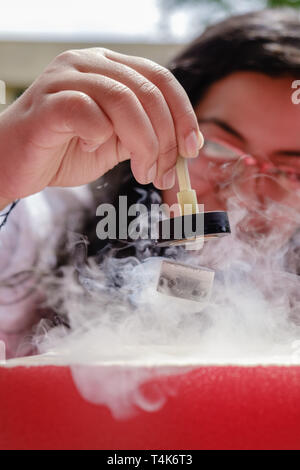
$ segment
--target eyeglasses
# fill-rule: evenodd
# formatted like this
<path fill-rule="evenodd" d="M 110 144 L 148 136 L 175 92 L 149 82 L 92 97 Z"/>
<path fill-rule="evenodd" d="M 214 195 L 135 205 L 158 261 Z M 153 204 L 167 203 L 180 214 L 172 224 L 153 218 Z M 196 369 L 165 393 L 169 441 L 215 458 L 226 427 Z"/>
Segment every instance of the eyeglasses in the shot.
<path fill-rule="evenodd" d="M 231 178 L 238 177 L 251 173 L 252 175 L 267 176 L 284 185 L 290 187 L 300 187 L 300 156 L 281 156 L 274 159 L 274 161 L 270 159 L 259 159 L 251 155 L 243 153 L 242 151 L 226 143 L 216 140 L 211 139 L 205 141 L 204 145 L 200 151 L 200 156 L 204 157 L 209 164 L 211 170 L 215 169 L 219 177 L 231 176 Z"/>

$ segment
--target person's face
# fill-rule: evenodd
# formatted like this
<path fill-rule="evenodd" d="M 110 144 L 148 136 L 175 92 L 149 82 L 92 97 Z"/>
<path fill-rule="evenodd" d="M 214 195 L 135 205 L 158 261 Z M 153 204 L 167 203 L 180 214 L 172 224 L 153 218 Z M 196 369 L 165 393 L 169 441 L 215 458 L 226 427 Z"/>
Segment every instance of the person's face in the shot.
<path fill-rule="evenodd" d="M 204 205 L 204 211 L 226 210 L 228 199 L 233 197 L 242 206 L 255 213 L 256 224 L 261 226 L 258 231 L 269 231 L 268 224 L 274 226 L 275 220 L 259 222 L 258 212 L 262 214 L 271 201 L 275 201 L 278 207 L 287 206 L 300 209 L 300 199 L 296 191 L 300 189 L 300 106 L 293 104 L 291 98 L 293 90 L 291 86 L 293 78 L 289 77 L 272 78 L 260 73 L 240 71 L 232 74 L 213 84 L 195 109 L 206 144 L 200 153 L 198 158 L 189 162 L 190 175 L 192 187 L 197 191 L 198 203 Z M 179 187 L 175 187 L 165 192 L 164 199 L 168 204 L 176 203 L 176 193 Z M 283 222 L 277 216 L 277 225 Z"/>

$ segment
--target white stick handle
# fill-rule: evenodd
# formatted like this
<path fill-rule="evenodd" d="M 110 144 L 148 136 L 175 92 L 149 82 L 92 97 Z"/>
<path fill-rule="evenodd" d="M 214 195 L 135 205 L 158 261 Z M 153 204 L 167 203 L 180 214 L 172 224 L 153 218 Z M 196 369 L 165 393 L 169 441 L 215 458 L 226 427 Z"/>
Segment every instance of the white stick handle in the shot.
<path fill-rule="evenodd" d="M 180 156 L 178 156 L 177 161 L 176 167 L 177 173 L 178 182 L 180 191 L 182 191 L 191 190 L 191 186 L 190 179 L 187 162 L 187 159 Z"/>

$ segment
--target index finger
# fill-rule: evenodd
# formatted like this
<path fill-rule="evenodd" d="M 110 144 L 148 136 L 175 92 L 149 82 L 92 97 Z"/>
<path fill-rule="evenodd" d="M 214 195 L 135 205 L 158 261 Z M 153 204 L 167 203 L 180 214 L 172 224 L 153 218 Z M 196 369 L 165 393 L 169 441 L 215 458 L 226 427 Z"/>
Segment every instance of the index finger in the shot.
<path fill-rule="evenodd" d="M 204 139 L 200 131 L 195 113 L 187 94 L 181 85 L 169 70 L 148 59 L 133 56 L 129 56 L 109 50 L 105 50 L 104 54 L 108 59 L 122 63 L 131 67 L 143 75 L 161 90 L 168 105 L 173 118 L 176 134 L 179 151 L 182 156 L 187 157 L 196 157 L 200 148 L 202 147 Z"/>

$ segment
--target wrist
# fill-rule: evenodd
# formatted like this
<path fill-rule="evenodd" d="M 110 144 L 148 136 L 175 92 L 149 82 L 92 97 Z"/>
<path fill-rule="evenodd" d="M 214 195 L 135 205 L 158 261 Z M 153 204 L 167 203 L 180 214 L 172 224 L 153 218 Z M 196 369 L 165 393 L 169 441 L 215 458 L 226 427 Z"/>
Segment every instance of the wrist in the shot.
<path fill-rule="evenodd" d="M 6 207 L 14 201 L 11 200 L 7 200 L 3 198 L 0 197 L 0 211 L 6 208 Z"/>

